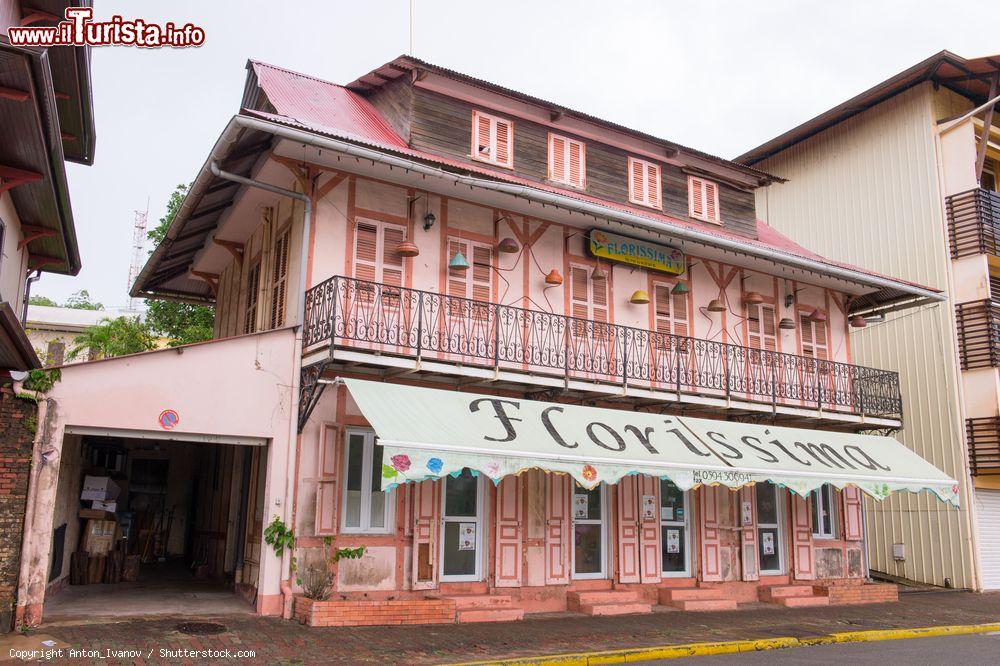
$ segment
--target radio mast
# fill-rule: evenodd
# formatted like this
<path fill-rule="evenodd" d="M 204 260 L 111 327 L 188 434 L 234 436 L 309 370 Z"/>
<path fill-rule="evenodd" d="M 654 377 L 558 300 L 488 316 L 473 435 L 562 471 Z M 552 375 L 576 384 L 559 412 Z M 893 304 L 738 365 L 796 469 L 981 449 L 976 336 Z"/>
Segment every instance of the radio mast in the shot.
<path fill-rule="evenodd" d="M 128 276 L 127 291 L 131 291 L 133 285 L 138 276 L 144 261 L 144 252 L 147 235 L 148 209 L 149 201 L 147 196 L 147 202 L 145 210 L 135 210 L 132 246 L 132 257 Z M 128 302 L 128 308 L 130 312 L 134 309 L 135 299 L 130 296 Z"/>

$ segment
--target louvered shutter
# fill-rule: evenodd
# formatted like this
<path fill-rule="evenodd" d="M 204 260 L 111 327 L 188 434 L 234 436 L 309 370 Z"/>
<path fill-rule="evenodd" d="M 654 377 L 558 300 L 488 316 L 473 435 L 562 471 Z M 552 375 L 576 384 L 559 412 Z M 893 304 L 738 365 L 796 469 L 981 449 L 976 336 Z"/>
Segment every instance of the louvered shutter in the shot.
<path fill-rule="evenodd" d="M 321 443 L 319 470 L 320 474 L 317 480 L 316 509 L 314 524 L 314 534 L 318 536 L 329 536 L 336 534 L 336 528 L 338 505 L 337 478 L 336 473 L 337 463 L 342 451 L 340 444 L 343 431 L 338 427 L 328 427 L 325 431 Z"/>
<path fill-rule="evenodd" d="M 688 178 L 689 190 L 689 216 L 708 221 L 718 222 L 720 218 L 719 207 L 719 193 L 717 183 L 691 176 Z"/>
<path fill-rule="evenodd" d="M 562 137 L 554 135 L 549 136 L 550 165 L 549 176 L 551 180 L 562 182 L 567 182 L 565 148 L 566 150 L 566 140 Z"/>
<path fill-rule="evenodd" d="M 510 166 L 511 162 L 512 146 L 512 128 L 510 122 L 496 118 L 494 121 L 495 126 L 496 162 L 501 165 Z"/>
<path fill-rule="evenodd" d="M 579 266 L 571 266 L 570 271 L 571 295 L 571 316 L 577 318 L 586 320 L 590 318 L 589 305 L 588 274 L 586 268 Z"/>
<path fill-rule="evenodd" d="M 276 328 L 284 324 L 287 286 L 287 277 L 289 253 L 289 239 L 290 231 L 285 231 L 277 240 L 275 244 L 271 300 L 270 328 Z"/>
<path fill-rule="evenodd" d="M 711 221 L 717 221 L 719 218 L 718 203 L 718 187 L 716 183 L 708 181 L 704 181 L 705 210 L 706 218 Z"/>
<path fill-rule="evenodd" d="M 259 258 L 250 269 L 248 273 L 247 284 L 246 303 L 246 307 L 244 319 L 244 334 L 252 333 L 257 331 L 257 317 L 260 282 L 260 262 Z"/>
<path fill-rule="evenodd" d="M 764 343 L 764 348 L 769 351 L 776 351 L 777 347 L 776 329 L 775 308 L 771 305 L 760 305 Z"/>
<path fill-rule="evenodd" d="M 481 159 L 492 160 L 495 158 L 492 148 L 491 131 L 491 118 L 474 111 L 474 124 L 476 128 L 476 153 Z"/>
<path fill-rule="evenodd" d="M 606 277 L 590 278 L 592 295 L 592 309 L 591 318 L 596 321 L 605 322 L 609 322 L 609 305 L 608 282 Z M 584 274 L 586 278 L 586 270 Z"/>
<path fill-rule="evenodd" d="M 864 535 L 862 514 L 863 510 L 861 491 L 856 486 L 846 486 L 841 492 L 843 509 L 844 535 L 845 540 L 854 541 L 859 541 L 863 539 Z"/>
<path fill-rule="evenodd" d="M 657 164 L 646 163 L 646 203 L 650 206 L 656 208 L 661 208 L 661 197 L 660 168 Z"/>
<path fill-rule="evenodd" d="M 471 273 L 471 292 L 468 297 L 481 302 L 490 302 L 492 297 L 492 251 L 490 247 L 481 244 L 477 244 L 472 247 L 472 254 L 470 258 L 472 265 L 471 270 L 466 272 Z"/>
<path fill-rule="evenodd" d="M 704 201 L 703 184 L 701 180 L 696 178 L 689 178 L 689 213 L 691 217 L 701 218 L 705 215 L 704 206 Z"/>
<path fill-rule="evenodd" d="M 462 270 L 448 267 L 448 295 L 461 298 L 467 298 L 468 294 L 469 270 Z M 452 238 L 449 239 L 448 256 L 449 259 L 453 257 L 459 252 L 468 259 L 470 255 L 467 241 Z"/>
<path fill-rule="evenodd" d="M 813 322 L 814 326 L 814 340 L 815 354 L 816 358 L 825 360 L 829 358 L 829 352 L 828 347 L 826 326 L 825 322 Z"/>
<path fill-rule="evenodd" d="M 654 289 L 655 328 L 658 333 L 671 334 L 681 336 L 687 336 L 689 332 L 686 294 L 673 294 L 671 285 L 661 284 L 655 284 Z"/>
<path fill-rule="evenodd" d="M 773 351 L 777 350 L 775 312 L 774 306 L 765 304 L 748 306 L 748 343 L 751 348 Z"/>
<path fill-rule="evenodd" d="M 567 142 L 568 152 L 569 176 L 568 180 L 570 185 L 581 189 L 585 187 L 585 146 L 580 142 L 571 140 Z"/>
<path fill-rule="evenodd" d="M 645 186 L 646 186 L 644 165 L 641 161 L 630 158 L 630 201 L 637 203 L 644 204 L 647 198 Z"/>
<path fill-rule="evenodd" d="M 364 221 L 358 221 L 356 231 L 354 266 L 354 275 L 358 280 L 377 281 L 378 236 L 379 230 L 376 224 Z"/>
<path fill-rule="evenodd" d="M 382 249 L 382 272 L 381 281 L 386 284 L 399 287 L 403 286 L 403 257 L 399 252 L 399 245 L 405 240 L 405 232 L 403 227 L 395 225 L 383 225 L 384 237 Z"/>
<path fill-rule="evenodd" d="M 673 307 L 672 311 L 674 326 L 673 334 L 681 336 L 689 336 L 688 307 L 688 294 L 672 294 L 673 300 Z"/>

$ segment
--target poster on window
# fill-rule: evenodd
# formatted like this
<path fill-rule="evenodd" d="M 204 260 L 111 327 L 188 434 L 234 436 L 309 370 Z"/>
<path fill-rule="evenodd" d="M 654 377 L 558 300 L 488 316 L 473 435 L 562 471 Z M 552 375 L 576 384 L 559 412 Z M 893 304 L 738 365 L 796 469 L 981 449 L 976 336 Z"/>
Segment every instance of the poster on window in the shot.
<path fill-rule="evenodd" d="M 470 551 L 475 550 L 476 534 L 476 523 L 472 522 L 463 522 L 459 524 L 459 528 L 458 551 Z"/>
<path fill-rule="evenodd" d="M 656 497 L 652 495 L 642 495 L 642 516 L 643 520 L 656 520 Z"/>
<path fill-rule="evenodd" d="M 674 508 L 671 506 L 661 507 L 661 520 L 668 521 L 674 520 Z"/>
<path fill-rule="evenodd" d="M 575 494 L 573 500 L 573 515 L 574 519 L 585 519 L 588 517 L 589 501 L 589 496 L 585 494 Z"/>
<path fill-rule="evenodd" d="M 774 555 L 775 551 L 774 534 L 770 532 L 764 532 L 761 536 L 762 537 L 761 544 L 763 555 Z"/>
<path fill-rule="evenodd" d="M 752 503 L 749 501 L 743 501 L 742 504 L 742 525 L 748 526 L 753 524 L 753 512 Z"/>
<path fill-rule="evenodd" d="M 668 529 L 666 532 L 666 553 L 675 554 L 680 552 L 680 529 Z"/>

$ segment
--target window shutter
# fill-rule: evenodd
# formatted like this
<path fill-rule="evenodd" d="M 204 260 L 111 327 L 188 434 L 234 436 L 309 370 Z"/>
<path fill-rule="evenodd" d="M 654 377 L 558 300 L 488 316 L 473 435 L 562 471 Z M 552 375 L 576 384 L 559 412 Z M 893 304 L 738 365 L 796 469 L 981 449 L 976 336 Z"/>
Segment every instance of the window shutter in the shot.
<path fill-rule="evenodd" d="M 859 541 L 863 539 L 864 535 L 862 514 L 863 510 L 861 492 L 856 486 L 846 486 L 842 491 L 843 514 L 844 516 L 844 539 L 851 541 Z"/>
<path fill-rule="evenodd" d="M 658 333 L 671 334 L 682 336 L 687 336 L 689 332 L 688 323 L 687 300 L 686 294 L 673 294 L 670 285 L 660 283 L 654 285 L 655 328 Z"/>
<path fill-rule="evenodd" d="M 689 336 L 688 313 L 688 298 L 687 294 L 672 294 L 673 300 L 673 310 L 672 310 L 674 325 L 674 334 L 681 336 Z"/>
<path fill-rule="evenodd" d="M 751 348 L 773 351 L 777 350 L 775 314 L 774 305 L 761 304 L 748 306 L 748 343 Z"/>
<path fill-rule="evenodd" d="M 399 253 L 398 248 L 405 238 L 405 233 L 403 227 L 395 225 L 384 225 L 383 259 L 382 276 L 381 281 L 392 286 L 403 286 L 403 257 Z"/>
<path fill-rule="evenodd" d="M 468 295 L 469 270 L 464 271 L 449 267 L 448 270 L 448 295 L 467 299 Z M 467 259 L 469 256 L 469 250 L 467 242 L 457 239 L 449 239 L 448 259 L 455 256 L 456 252 L 461 252 Z"/>
<path fill-rule="evenodd" d="M 477 301 L 490 302 L 492 297 L 492 250 L 488 246 L 477 244 L 472 247 L 472 267 L 470 271 L 472 280 L 470 298 Z"/>
<path fill-rule="evenodd" d="M 643 163 L 637 160 L 631 160 L 630 169 L 630 201 L 637 203 L 644 203 L 646 198 L 644 172 Z"/>
<path fill-rule="evenodd" d="M 558 136 L 550 135 L 550 171 L 549 176 L 551 180 L 562 182 L 567 182 L 565 153 L 566 145 L 566 140 Z"/>
<path fill-rule="evenodd" d="M 719 204 L 719 193 L 717 183 L 689 175 L 688 181 L 689 187 L 689 216 L 707 221 L 716 222 L 720 221 Z"/>
<path fill-rule="evenodd" d="M 499 164 L 507 166 L 511 166 L 511 142 L 512 134 L 510 122 L 499 119 L 495 119 L 496 137 L 496 156 L 495 161 Z"/>
<path fill-rule="evenodd" d="M 568 144 L 569 180 L 570 185 L 581 189 L 585 187 L 585 146 L 581 142 L 569 140 Z"/>
<path fill-rule="evenodd" d="M 474 111 L 474 122 L 476 129 L 477 140 L 476 153 L 483 159 L 490 160 L 494 160 L 494 154 L 492 150 L 491 131 L 491 125 L 490 118 Z"/>
<path fill-rule="evenodd" d="M 314 524 L 314 535 L 319 536 L 327 536 L 336 534 L 336 520 L 338 508 L 338 498 L 336 478 L 336 472 L 337 462 L 341 453 L 340 441 L 342 436 L 342 430 L 338 427 L 327 427 L 321 442 L 319 470 L 320 474 L 317 482 L 316 509 Z"/>
<path fill-rule="evenodd" d="M 629 157 L 629 181 L 630 191 L 629 198 L 631 202 L 656 208 L 661 208 L 661 194 L 660 169 L 659 165 L 635 158 Z"/>
<path fill-rule="evenodd" d="M 802 340 L 802 355 L 824 360 L 828 358 L 827 332 L 824 324 L 811 321 L 806 313 L 800 314 L 800 325 Z"/>
<path fill-rule="evenodd" d="M 762 316 L 762 326 L 764 341 L 764 348 L 771 352 L 777 349 L 775 312 L 774 306 L 768 305 L 760 305 Z"/>
<path fill-rule="evenodd" d="M 585 145 L 581 142 L 558 135 L 549 134 L 549 179 L 581 189 L 585 187 Z"/>
<path fill-rule="evenodd" d="M 257 310 L 260 282 L 260 259 L 248 271 L 246 301 L 246 307 L 244 319 L 244 326 L 243 330 L 244 334 L 256 332 L 257 328 Z"/>
<path fill-rule="evenodd" d="M 817 358 L 825 360 L 829 358 L 826 325 L 824 322 L 813 322 L 814 326 L 814 334 L 815 354 Z"/>
<path fill-rule="evenodd" d="M 588 281 L 588 274 L 586 268 L 579 266 L 571 266 L 570 271 L 571 293 L 571 316 L 581 319 L 590 319 L 589 305 Z"/>
<path fill-rule="evenodd" d="M 657 164 L 646 163 L 646 186 L 647 204 L 655 208 L 661 208 L 661 195 L 660 168 Z"/>
<path fill-rule="evenodd" d="M 274 329 L 284 324 L 286 296 L 290 230 L 286 230 L 278 239 L 275 244 L 271 302 L 270 328 Z"/>
<path fill-rule="evenodd" d="M 378 226 L 372 223 L 359 221 L 357 225 L 354 264 L 354 276 L 358 279 L 372 281 L 377 281 L 377 266 Z"/>
<path fill-rule="evenodd" d="M 591 317 L 596 321 L 605 322 L 609 321 L 609 304 L 608 285 L 606 277 L 591 278 L 592 295 L 592 313 Z"/>
<path fill-rule="evenodd" d="M 713 221 L 719 220 L 718 203 L 718 188 L 717 184 L 713 182 L 705 181 L 704 185 L 705 207 L 706 216 L 708 220 Z"/>

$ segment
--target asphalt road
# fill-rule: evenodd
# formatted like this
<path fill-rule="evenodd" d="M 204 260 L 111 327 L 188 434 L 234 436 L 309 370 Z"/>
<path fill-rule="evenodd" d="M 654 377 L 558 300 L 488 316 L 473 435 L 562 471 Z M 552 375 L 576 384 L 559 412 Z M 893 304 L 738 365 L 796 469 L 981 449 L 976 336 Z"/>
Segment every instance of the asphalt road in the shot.
<path fill-rule="evenodd" d="M 958 663 L 962 666 L 976 666 L 982 664 L 1000 664 L 1000 631 L 988 634 L 937 637 L 802 647 L 749 653 L 688 658 L 684 659 L 642 662 L 646 664 L 709 666 L 717 664 L 807 664 L 811 666 L 828 666 L 849 664 L 856 666 L 871 664 L 882 666 L 892 666 L 898 664 L 908 666 L 939 666 Z"/>

